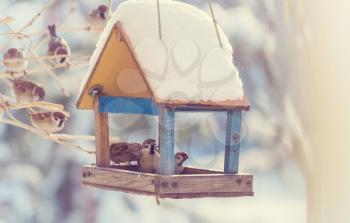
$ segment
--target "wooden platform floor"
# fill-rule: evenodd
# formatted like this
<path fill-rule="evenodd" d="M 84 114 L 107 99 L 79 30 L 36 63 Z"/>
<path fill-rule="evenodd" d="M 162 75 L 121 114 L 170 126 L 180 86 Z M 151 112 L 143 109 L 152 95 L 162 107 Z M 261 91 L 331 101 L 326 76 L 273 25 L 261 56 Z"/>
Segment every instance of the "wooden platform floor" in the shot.
<path fill-rule="evenodd" d="M 163 175 L 138 172 L 135 166 L 113 166 L 110 168 L 100 168 L 93 166 L 84 166 L 82 173 L 82 185 L 122 192 L 137 194 L 155 196 L 162 198 L 170 198 L 174 199 L 189 198 L 212 197 L 226 197 L 253 196 L 253 176 L 248 174 L 224 174 L 223 172 L 210 170 L 186 167 L 183 174 L 179 175 Z"/>

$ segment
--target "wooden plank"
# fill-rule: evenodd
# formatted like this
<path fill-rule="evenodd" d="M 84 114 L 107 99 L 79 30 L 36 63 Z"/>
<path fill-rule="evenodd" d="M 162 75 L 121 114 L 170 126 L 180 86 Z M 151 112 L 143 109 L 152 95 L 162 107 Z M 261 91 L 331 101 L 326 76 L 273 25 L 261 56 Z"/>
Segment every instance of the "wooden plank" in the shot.
<path fill-rule="evenodd" d="M 155 174 L 150 174 L 131 171 L 123 170 L 108 168 L 102 168 L 87 166 L 83 168 L 83 173 L 82 182 L 84 185 L 88 185 L 96 187 L 112 189 L 113 190 L 138 193 L 142 192 L 147 193 L 145 192 L 154 193 L 155 191 Z"/>
<path fill-rule="evenodd" d="M 159 198 L 179 199 L 185 199 L 204 198 L 210 198 L 208 197 L 217 198 L 228 198 L 235 197 L 250 196 L 254 196 L 254 192 L 234 192 L 230 193 L 224 192 L 214 192 L 210 193 L 191 193 L 165 194 L 161 194 L 160 193 Z"/>
<path fill-rule="evenodd" d="M 141 191 L 133 190 L 125 188 L 120 187 L 110 186 L 98 184 L 89 183 L 85 182 L 87 183 L 83 183 L 83 187 L 84 186 L 90 187 L 98 189 L 107 190 L 118 192 L 121 192 L 126 193 L 140 195 L 151 196 L 155 196 L 157 195 L 153 192 Z"/>
<path fill-rule="evenodd" d="M 170 175 L 175 173 L 174 149 L 174 130 L 175 114 L 174 110 L 162 107 L 161 109 L 160 107 L 159 120 L 159 129 L 160 163 L 160 174 L 163 174 Z"/>
<path fill-rule="evenodd" d="M 238 171 L 239 159 L 240 139 L 241 117 L 241 111 L 231 111 L 227 112 L 226 132 L 225 151 L 224 172 L 227 173 L 237 173 Z"/>
<path fill-rule="evenodd" d="M 203 169 L 191 167 L 185 167 L 183 173 L 181 173 L 186 175 L 193 174 L 222 174 L 225 172 L 221 171 L 213 170 Z M 134 171 L 138 171 L 138 169 L 136 165 L 123 164 L 121 165 L 111 165 L 110 168 L 112 168 L 124 170 Z"/>
<path fill-rule="evenodd" d="M 156 97 L 155 96 L 155 101 L 156 101 L 158 105 L 171 108 L 176 108 L 179 110 L 183 110 L 190 109 L 187 111 L 191 111 L 191 109 L 201 109 L 210 111 L 215 110 L 243 110 L 248 111 L 250 108 L 249 102 L 247 98 L 245 97 L 241 100 L 231 100 L 219 101 L 215 101 L 207 100 L 209 101 L 201 100 L 192 101 L 190 100 L 162 100 Z"/>
<path fill-rule="evenodd" d="M 217 174 L 213 173 L 209 174 L 187 175 L 164 175 L 143 173 L 121 169 L 109 168 L 101 168 L 94 166 L 83 166 L 82 180 L 82 184 L 88 186 L 104 189 L 142 195 L 158 196 L 161 198 L 170 198 L 175 199 L 209 197 L 226 197 L 249 196 L 253 196 L 253 176 L 244 174 L 239 174 L 235 175 L 229 174 Z"/>
<path fill-rule="evenodd" d="M 108 117 L 108 113 L 104 113 L 99 111 L 99 96 L 96 96 L 95 101 L 94 113 L 95 115 L 95 132 L 96 154 L 96 165 L 99 167 L 109 167 L 110 165 L 109 141 L 109 132 Z"/>
<path fill-rule="evenodd" d="M 158 108 L 156 104 L 154 103 L 152 99 L 146 98 L 124 97 L 105 96 L 101 96 L 99 101 L 100 105 L 99 110 L 100 112 L 117 113 L 135 114 L 154 115 L 158 115 Z"/>
<path fill-rule="evenodd" d="M 156 178 L 156 185 L 159 185 L 155 193 L 164 194 L 200 194 L 223 193 L 237 193 L 238 196 L 241 192 L 243 195 L 253 192 L 253 175 L 229 174 L 201 174 L 199 175 L 173 175 L 171 176 L 161 175 L 158 182 Z"/>
<path fill-rule="evenodd" d="M 198 107 L 192 106 L 194 107 L 175 107 L 175 112 L 186 112 L 184 113 L 191 112 L 218 112 L 216 113 L 222 112 L 226 112 L 229 110 L 225 108 L 215 107 L 217 108 L 211 107 Z"/>
<path fill-rule="evenodd" d="M 192 167 L 185 167 L 183 172 L 181 173 L 186 175 L 191 174 L 223 174 L 223 171 L 212 170 L 196 168 Z"/>

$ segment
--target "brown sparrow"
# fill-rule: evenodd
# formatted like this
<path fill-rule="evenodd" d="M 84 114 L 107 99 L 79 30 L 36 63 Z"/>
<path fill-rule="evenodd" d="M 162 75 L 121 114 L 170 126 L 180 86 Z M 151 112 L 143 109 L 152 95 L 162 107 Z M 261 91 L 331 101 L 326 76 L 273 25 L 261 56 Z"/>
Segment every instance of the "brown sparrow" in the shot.
<path fill-rule="evenodd" d="M 64 127 L 65 122 L 67 118 L 65 114 L 61 112 L 54 112 L 48 111 L 50 112 L 31 112 L 29 113 L 31 121 L 33 126 L 37 128 L 47 132 L 47 133 L 51 133 L 61 131 Z"/>
<path fill-rule="evenodd" d="M 48 49 L 47 54 L 50 56 L 61 56 L 63 57 L 56 58 L 50 61 L 55 65 L 61 64 L 68 63 L 71 52 L 70 48 L 66 40 L 61 37 L 57 36 L 56 30 L 56 26 L 54 25 L 49 25 L 48 27 L 51 39 L 50 40 L 48 45 Z"/>
<path fill-rule="evenodd" d="M 119 143 L 112 143 L 110 146 L 110 159 L 115 163 L 124 163 L 128 162 L 129 163 L 133 161 L 138 161 L 141 156 L 142 147 L 141 144 L 137 143 L 131 143 L 121 142 Z"/>
<path fill-rule="evenodd" d="M 17 103 L 29 103 L 37 101 L 43 100 L 45 96 L 45 91 L 43 87 L 38 84 L 31 81 L 20 79 L 14 79 L 16 80 L 11 80 L 12 86 L 12 90 L 13 94 L 16 99 Z"/>
<path fill-rule="evenodd" d="M 20 61 L 21 59 L 25 59 L 25 53 L 23 49 L 9 48 L 7 51 L 3 56 L 4 62 L 3 62 L 7 72 L 9 72 L 13 74 L 23 72 L 25 75 L 25 71 L 27 68 L 29 63 L 25 60 Z M 18 61 L 14 60 L 16 59 L 20 60 Z"/>
<path fill-rule="evenodd" d="M 175 154 L 175 174 L 181 174 L 183 172 L 184 168 L 183 164 L 189 157 L 187 153 L 183 152 L 179 152 Z"/>
<path fill-rule="evenodd" d="M 179 152 L 174 155 L 175 160 L 175 174 L 180 174 L 183 172 L 184 168 L 183 163 L 189 158 L 187 153 L 183 152 Z M 160 157 L 159 152 L 157 152 L 154 157 L 153 162 L 154 168 L 154 172 L 158 174 L 160 173 Z"/>
<path fill-rule="evenodd" d="M 106 5 L 100 5 L 98 8 L 93 10 L 89 15 L 89 21 L 90 27 L 94 30 L 103 30 L 104 26 L 105 26 L 107 18 L 108 8 Z"/>
<path fill-rule="evenodd" d="M 157 145 L 155 140 L 150 138 L 144 141 L 142 145 L 142 149 L 140 158 L 138 161 L 138 163 L 139 171 L 142 172 L 154 173 L 156 171 L 157 163 L 159 163 L 160 158 L 159 153 L 156 149 Z M 159 173 L 159 168 L 157 168 L 158 170 Z"/>

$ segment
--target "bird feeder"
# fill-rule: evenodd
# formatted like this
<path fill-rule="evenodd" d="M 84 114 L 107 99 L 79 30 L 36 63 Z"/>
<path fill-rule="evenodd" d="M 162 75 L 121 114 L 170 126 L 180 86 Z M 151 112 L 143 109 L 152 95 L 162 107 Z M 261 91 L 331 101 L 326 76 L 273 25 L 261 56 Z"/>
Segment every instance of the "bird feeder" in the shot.
<path fill-rule="evenodd" d="M 241 113 L 249 109 L 249 104 L 245 96 L 240 100 L 217 101 L 213 100 L 185 100 L 181 98 L 166 99 L 159 97 L 152 86 L 148 71 L 143 69 L 136 55 L 134 46 L 131 42 L 122 22 L 118 21 L 108 25 L 106 37 L 99 43 L 99 48 L 95 51 L 88 75 L 82 86 L 77 103 L 78 109 L 86 109 L 94 111 L 96 135 L 96 164 L 83 167 L 82 178 L 82 185 L 136 194 L 156 196 L 162 198 L 177 198 L 220 197 L 253 196 L 253 176 L 248 174 L 242 174 L 238 172 L 240 141 Z M 220 171 L 187 167 L 182 174 L 174 175 L 174 136 L 175 116 L 181 112 L 224 112 L 227 116 L 224 168 Z M 110 165 L 108 113 L 120 113 L 158 116 L 159 124 L 160 174 L 144 173 L 138 172 L 133 166 Z"/>

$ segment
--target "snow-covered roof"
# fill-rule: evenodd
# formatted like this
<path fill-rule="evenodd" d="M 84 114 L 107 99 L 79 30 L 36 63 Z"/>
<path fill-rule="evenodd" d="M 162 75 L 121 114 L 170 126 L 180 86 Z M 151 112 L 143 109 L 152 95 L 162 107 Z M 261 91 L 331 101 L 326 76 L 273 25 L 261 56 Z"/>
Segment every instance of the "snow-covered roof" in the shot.
<path fill-rule="evenodd" d="M 224 48 L 220 47 L 212 17 L 195 7 L 185 3 L 169 0 L 160 0 L 160 7 L 162 40 L 159 36 L 156 1 L 144 0 L 130 0 L 122 2 L 109 21 L 99 41 L 91 59 L 87 76 L 83 82 L 79 95 L 83 94 L 84 89 L 94 72 L 95 68 L 116 24 L 120 23 L 128 38 L 128 44 L 141 70 L 148 87 L 157 103 L 180 103 L 189 104 L 237 105 L 237 101 L 244 101 L 244 96 L 242 84 L 238 71 L 233 63 L 233 51 L 227 37 L 219 26 L 219 31 L 222 42 Z"/>

